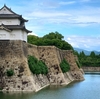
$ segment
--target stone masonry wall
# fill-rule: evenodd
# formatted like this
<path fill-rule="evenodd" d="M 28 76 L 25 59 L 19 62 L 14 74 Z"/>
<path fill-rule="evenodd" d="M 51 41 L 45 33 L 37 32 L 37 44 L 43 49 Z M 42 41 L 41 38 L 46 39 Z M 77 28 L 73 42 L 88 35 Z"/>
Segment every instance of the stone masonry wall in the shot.
<path fill-rule="evenodd" d="M 69 71 L 74 80 L 84 80 L 83 73 L 78 67 L 76 63 L 76 59 L 77 60 L 72 51 L 70 50 L 71 51 L 66 50 L 62 50 L 61 52 L 60 50 L 60 55 L 67 60 L 67 61 L 70 65 L 70 71 Z"/>
<path fill-rule="evenodd" d="M 54 46 L 37 46 L 29 44 L 26 43 L 19 40 L 15 41 L 11 40 L 13 41 L 6 40 L 8 41 L 0 41 L 0 89 L 2 89 L 4 91 L 38 91 L 43 88 L 51 84 L 52 85 L 66 85 L 74 80 L 82 80 L 84 79 L 83 75 L 78 67 L 77 67 L 74 56 L 72 52 L 73 51 L 63 51 L 59 49 Z M 33 55 L 37 58 L 44 61 L 48 67 L 49 71 L 48 75 L 33 75 L 30 70 L 28 64 L 27 59 L 28 55 Z M 68 72 L 63 74 L 61 69 L 59 65 L 60 63 L 64 58 L 68 61 L 71 67 L 71 70 Z M 14 72 L 14 75 L 10 77 L 7 76 L 7 70 L 10 70 L 11 68 Z"/>
<path fill-rule="evenodd" d="M 84 72 L 100 72 L 100 67 L 87 67 L 83 66 L 82 68 Z"/>
<path fill-rule="evenodd" d="M 0 88 L 2 88 L 4 92 L 5 91 L 37 91 L 39 87 L 40 89 L 42 85 L 43 86 L 43 84 L 41 84 L 38 83 L 41 82 L 43 78 L 44 77 L 44 81 L 45 82 L 45 79 L 47 83 L 45 83 L 44 84 L 45 85 L 47 85 L 48 84 L 48 79 L 45 77 L 43 76 L 42 78 L 42 76 L 37 77 L 33 77 L 33 75 L 32 75 L 28 66 L 27 59 L 28 52 L 27 48 L 27 44 L 21 41 L 0 41 Z M 6 71 L 10 69 L 12 69 L 14 71 L 14 75 L 10 77 L 8 77 L 6 72 L 8 72 Z M 37 78 L 37 83 L 33 83 L 36 78 Z M 37 84 L 38 86 L 35 85 Z"/>
<path fill-rule="evenodd" d="M 28 44 L 28 51 L 29 49 L 28 53 L 29 55 L 33 55 L 37 57 L 39 59 L 44 61 L 48 67 L 49 71 L 48 77 L 51 85 L 65 85 L 74 80 L 84 80 L 83 74 L 82 73 L 78 67 L 76 63 L 75 57 L 74 56 L 72 52 L 73 51 L 64 51 L 59 49 L 54 46 L 34 46 L 30 44 Z M 67 73 L 63 74 L 59 65 L 60 63 L 64 58 L 68 61 L 71 67 L 71 70 Z M 69 82 L 68 80 L 69 78 Z"/>

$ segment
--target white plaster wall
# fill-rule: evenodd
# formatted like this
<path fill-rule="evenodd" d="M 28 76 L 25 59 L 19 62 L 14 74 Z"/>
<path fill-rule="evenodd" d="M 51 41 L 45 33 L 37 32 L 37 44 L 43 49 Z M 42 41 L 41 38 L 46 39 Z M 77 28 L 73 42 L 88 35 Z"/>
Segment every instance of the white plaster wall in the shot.
<path fill-rule="evenodd" d="M 27 43 L 27 34 L 24 30 L 23 32 L 23 41 L 24 39 Z"/>
<path fill-rule="evenodd" d="M 20 20 L 18 19 L 0 19 L 0 26 L 3 22 L 4 25 L 20 25 Z"/>
<path fill-rule="evenodd" d="M 10 32 L 9 32 L 5 30 L 0 30 L 0 40 L 20 40 L 28 42 L 27 41 L 27 33 L 22 31 L 23 30 L 14 30 Z"/>
<path fill-rule="evenodd" d="M 0 14 L 14 14 L 8 10 L 4 7 L 0 12 Z"/>
<path fill-rule="evenodd" d="M 10 36 L 8 32 L 4 30 L 0 30 L 0 40 L 9 40 L 7 39 L 11 37 Z"/>
<path fill-rule="evenodd" d="M 21 36 L 22 32 L 21 31 L 23 30 L 13 30 L 10 34 L 10 35 L 14 35 L 15 36 L 10 36 L 10 40 L 22 40 L 22 34 Z"/>

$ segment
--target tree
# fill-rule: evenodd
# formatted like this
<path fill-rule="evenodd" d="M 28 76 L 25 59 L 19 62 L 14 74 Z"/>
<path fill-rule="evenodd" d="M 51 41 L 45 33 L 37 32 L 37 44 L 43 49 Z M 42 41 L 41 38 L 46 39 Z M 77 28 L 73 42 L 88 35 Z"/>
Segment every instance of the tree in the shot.
<path fill-rule="evenodd" d="M 48 34 L 40 38 L 40 37 L 30 35 L 29 37 L 28 35 L 28 43 L 37 45 L 38 46 L 55 46 L 59 48 L 59 49 L 66 50 L 73 50 L 73 48 L 69 43 L 64 40 L 61 40 L 65 37 L 60 34 L 61 33 L 56 32 L 52 32 Z"/>
<path fill-rule="evenodd" d="M 28 43 L 33 44 L 37 45 L 36 44 L 36 43 L 39 38 L 40 37 L 38 37 L 34 35 L 28 35 L 27 39 Z"/>
<path fill-rule="evenodd" d="M 48 34 L 43 36 L 43 38 L 52 40 L 53 39 L 57 39 L 61 40 L 65 37 L 61 35 L 63 34 L 60 34 L 60 33 L 56 31 L 57 32 L 52 32 Z"/>
<path fill-rule="evenodd" d="M 96 56 L 94 51 L 93 50 L 90 54 L 90 57 L 95 58 L 95 56 Z"/>
<path fill-rule="evenodd" d="M 81 51 L 79 56 L 81 57 L 85 57 L 86 56 L 83 50 L 82 53 Z"/>

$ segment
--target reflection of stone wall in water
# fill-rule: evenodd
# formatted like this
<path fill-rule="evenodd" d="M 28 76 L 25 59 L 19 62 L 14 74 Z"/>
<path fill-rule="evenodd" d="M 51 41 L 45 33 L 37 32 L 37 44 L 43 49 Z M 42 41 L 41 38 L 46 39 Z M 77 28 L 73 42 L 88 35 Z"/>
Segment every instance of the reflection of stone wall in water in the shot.
<path fill-rule="evenodd" d="M 73 53 L 70 51 L 64 51 L 60 50 L 53 46 L 51 47 L 52 46 L 45 47 L 41 46 L 37 46 L 25 43 L 26 42 L 18 41 L 11 41 L 7 40 L 9 41 L 0 41 L 0 88 L 3 88 L 3 91 L 37 91 L 43 88 L 44 87 L 48 86 L 49 84 L 54 85 L 65 85 L 69 83 L 74 80 L 82 80 L 84 79 L 81 72 L 80 71 L 77 67 L 75 61 Z M 45 76 L 46 75 L 33 75 L 30 71 L 29 66 L 28 68 L 27 56 L 29 55 L 33 55 L 39 59 L 43 60 L 46 64 L 47 65 L 49 70 L 49 74 Z M 62 72 L 59 65 L 63 58 L 66 58 L 70 64 L 71 66 L 71 70 L 68 72 L 64 74 Z M 8 70 L 11 69 L 14 71 L 14 75 L 10 77 L 7 76 L 6 71 Z"/>

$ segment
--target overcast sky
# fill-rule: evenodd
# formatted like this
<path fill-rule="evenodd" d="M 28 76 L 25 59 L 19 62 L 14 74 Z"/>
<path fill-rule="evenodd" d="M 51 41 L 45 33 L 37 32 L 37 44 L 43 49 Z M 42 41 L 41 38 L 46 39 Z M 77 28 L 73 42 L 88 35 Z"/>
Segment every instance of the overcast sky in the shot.
<path fill-rule="evenodd" d="M 0 9 L 5 4 L 15 12 L 23 16 L 24 18 L 29 20 L 26 24 L 26 28 L 33 31 L 33 33 L 39 36 L 40 37 L 51 32 L 53 32 L 57 31 L 62 34 L 65 38 L 64 39 L 68 42 L 74 47 L 80 48 L 88 50 L 96 50 L 100 51 L 100 0 L 0 0 Z"/>

